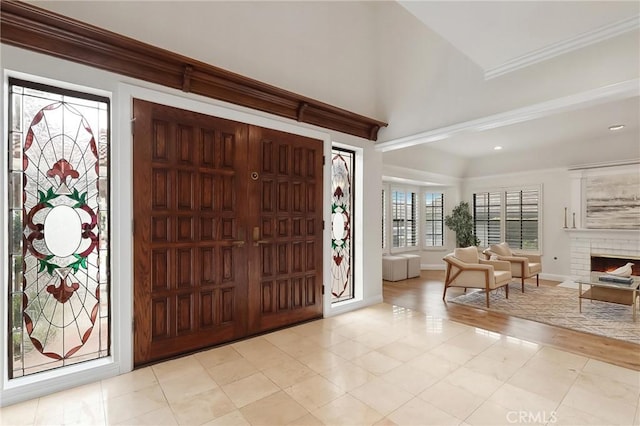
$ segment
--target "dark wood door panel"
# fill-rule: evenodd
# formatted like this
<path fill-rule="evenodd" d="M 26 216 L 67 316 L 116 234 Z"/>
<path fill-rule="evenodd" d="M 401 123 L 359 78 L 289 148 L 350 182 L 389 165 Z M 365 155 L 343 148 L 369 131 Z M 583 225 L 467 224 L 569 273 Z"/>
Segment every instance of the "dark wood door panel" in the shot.
<path fill-rule="evenodd" d="M 250 250 L 249 285 L 249 331 L 258 332 L 317 317 L 322 316 L 322 171 L 322 141 L 253 126 L 249 130 L 249 149 L 252 154 L 249 159 L 249 169 L 258 179 L 249 183 L 250 222 L 254 225 Z"/>
<path fill-rule="evenodd" d="M 322 316 L 322 141 L 230 121 L 142 101 L 135 100 L 134 169 L 134 280 L 135 315 L 134 362 L 139 365 L 279 327 Z"/>
<path fill-rule="evenodd" d="M 135 309 L 134 358 L 137 365 L 245 336 L 247 331 L 247 262 L 246 247 L 241 242 L 246 238 L 247 216 L 247 125 L 142 101 L 134 100 L 134 111 L 136 119 L 134 141 L 134 205 L 135 229 L 134 233 L 135 281 L 134 287 Z"/>

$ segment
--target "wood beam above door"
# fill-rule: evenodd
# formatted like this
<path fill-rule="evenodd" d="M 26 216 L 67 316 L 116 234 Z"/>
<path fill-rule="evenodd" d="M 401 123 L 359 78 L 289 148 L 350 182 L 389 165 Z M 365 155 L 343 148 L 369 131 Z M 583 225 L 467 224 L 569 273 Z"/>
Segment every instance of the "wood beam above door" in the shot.
<path fill-rule="evenodd" d="M 3 0 L 0 4 L 0 42 L 146 81 L 251 108 L 306 123 L 376 141 L 379 127 L 386 127 L 387 123 L 373 119 L 278 88 L 166 50 L 70 18 L 26 3 L 10 0 Z"/>

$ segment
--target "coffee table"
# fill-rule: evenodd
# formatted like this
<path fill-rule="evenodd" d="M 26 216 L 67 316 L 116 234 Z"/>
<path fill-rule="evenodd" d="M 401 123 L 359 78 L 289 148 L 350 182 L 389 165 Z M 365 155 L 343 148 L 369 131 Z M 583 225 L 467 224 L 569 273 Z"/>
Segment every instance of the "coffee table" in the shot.
<path fill-rule="evenodd" d="M 634 282 L 630 285 L 628 284 L 599 281 L 597 278 L 605 273 L 592 272 L 589 277 L 582 277 L 577 279 L 579 286 L 579 310 L 581 313 L 582 303 L 582 299 L 594 300 L 631 306 L 632 310 L 633 321 L 636 321 L 636 312 L 639 307 L 638 299 L 640 296 L 640 277 L 632 276 Z M 589 287 L 583 293 L 583 285 Z"/>

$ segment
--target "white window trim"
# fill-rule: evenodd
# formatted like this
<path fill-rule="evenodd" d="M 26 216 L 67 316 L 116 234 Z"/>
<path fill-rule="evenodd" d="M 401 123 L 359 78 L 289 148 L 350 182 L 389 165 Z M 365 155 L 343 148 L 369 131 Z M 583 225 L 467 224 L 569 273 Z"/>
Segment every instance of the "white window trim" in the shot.
<path fill-rule="evenodd" d="M 422 229 L 421 222 L 423 215 L 423 211 L 419 205 L 416 209 L 416 233 L 418 240 L 415 246 L 393 247 L 393 228 L 392 197 L 393 191 L 404 191 L 405 193 L 412 192 L 416 193 L 416 203 L 422 203 L 421 188 L 415 186 L 391 184 L 389 190 L 388 196 L 387 223 L 387 237 L 388 253 L 393 254 L 398 253 L 413 252 L 421 250 L 423 245 L 422 243 L 421 232 Z"/>
<path fill-rule="evenodd" d="M 536 185 L 529 185 L 502 187 L 480 188 L 474 189 L 471 194 L 470 206 L 473 214 L 473 195 L 480 193 L 495 192 L 499 192 L 501 202 L 500 206 L 501 212 L 501 220 L 500 233 L 501 241 L 505 241 L 506 235 L 506 207 L 505 192 L 512 191 L 517 191 L 538 190 L 538 251 L 516 249 L 521 253 L 542 254 L 544 245 L 543 240 L 543 186 L 541 183 Z"/>
<path fill-rule="evenodd" d="M 442 194 L 443 199 L 443 244 L 440 246 L 426 246 L 426 237 L 423 232 L 421 235 L 422 246 L 422 250 L 427 251 L 438 251 L 440 252 L 446 249 L 447 239 L 446 235 L 447 228 L 444 222 L 444 218 L 446 217 L 447 207 L 447 200 L 446 191 L 442 190 L 436 190 L 429 188 L 423 188 L 423 189 L 420 195 L 420 199 L 422 207 L 422 223 L 423 226 L 426 219 L 426 193 L 436 194 Z"/>

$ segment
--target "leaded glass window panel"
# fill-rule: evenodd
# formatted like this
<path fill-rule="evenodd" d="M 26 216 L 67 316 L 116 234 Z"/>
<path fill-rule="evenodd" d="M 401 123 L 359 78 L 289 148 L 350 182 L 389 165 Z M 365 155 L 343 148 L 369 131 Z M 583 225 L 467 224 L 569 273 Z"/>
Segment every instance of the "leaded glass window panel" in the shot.
<path fill-rule="evenodd" d="M 355 162 L 355 151 L 333 148 L 332 153 L 332 173 L 331 177 L 332 183 L 332 202 L 331 206 L 332 214 L 332 256 L 331 269 L 332 283 L 331 287 L 332 303 L 340 302 L 354 298 L 354 241 L 353 237 L 354 213 L 354 189 L 353 185 Z"/>
<path fill-rule="evenodd" d="M 9 263 L 10 279 L 9 334 L 9 378 L 15 378 L 109 355 L 109 260 L 108 216 L 109 198 L 108 178 L 109 126 L 109 99 L 10 78 L 9 147 Z"/>

